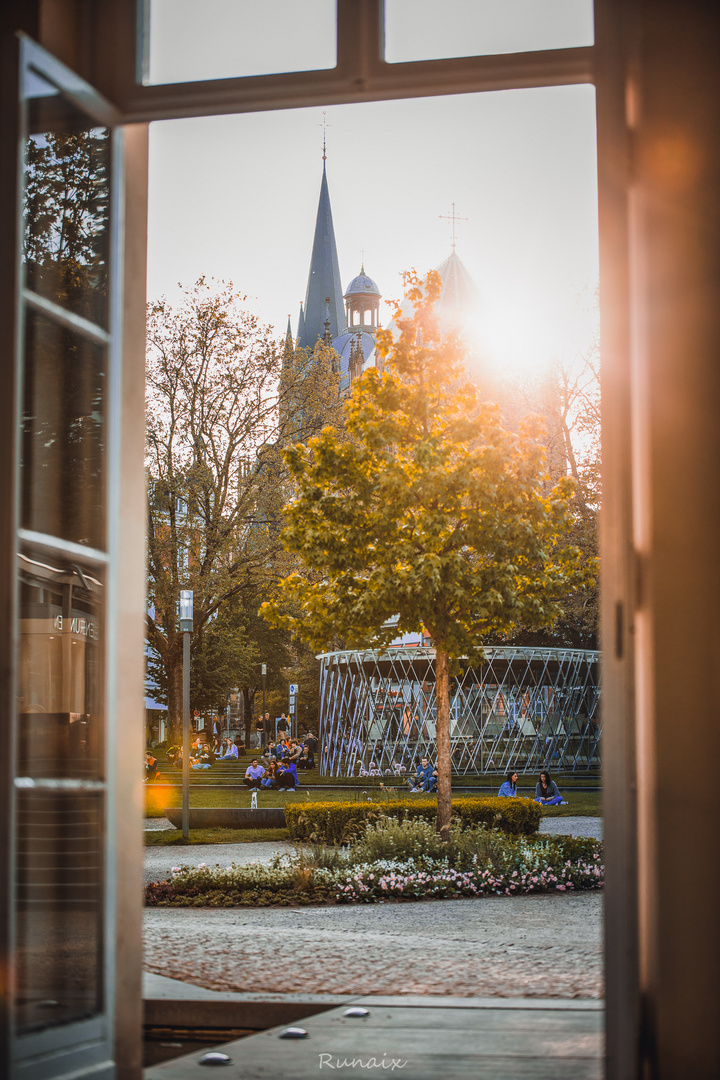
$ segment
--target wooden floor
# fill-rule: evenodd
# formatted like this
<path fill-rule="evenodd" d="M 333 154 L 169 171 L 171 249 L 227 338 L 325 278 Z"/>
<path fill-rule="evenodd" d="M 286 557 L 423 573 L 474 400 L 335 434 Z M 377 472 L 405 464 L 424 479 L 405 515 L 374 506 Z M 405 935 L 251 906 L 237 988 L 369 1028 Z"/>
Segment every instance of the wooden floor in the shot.
<path fill-rule="evenodd" d="M 479 999 L 424 997 L 357 997 L 351 1004 L 369 1009 L 366 1019 L 345 1018 L 346 1004 L 299 1022 L 309 1036 L 298 1041 L 279 1038 L 284 1025 L 216 1048 L 232 1057 L 232 1064 L 221 1072 L 222 1077 L 246 1080 L 307 1080 L 334 1074 L 349 1076 L 395 1075 L 410 1080 L 600 1080 L 603 1076 L 603 1004 L 599 1001 L 519 999 Z M 145 1070 L 145 1080 L 183 1080 L 204 1075 L 206 1069 L 197 1069 L 202 1053 L 194 1053 Z"/>

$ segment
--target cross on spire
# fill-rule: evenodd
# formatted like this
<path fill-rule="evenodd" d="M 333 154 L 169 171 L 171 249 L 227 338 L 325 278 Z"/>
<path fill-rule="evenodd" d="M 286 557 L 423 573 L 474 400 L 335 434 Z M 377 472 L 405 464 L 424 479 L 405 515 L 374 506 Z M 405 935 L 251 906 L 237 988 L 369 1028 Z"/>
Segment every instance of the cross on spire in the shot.
<path fill-rule="evenodd" d="M 326 120 L 326 112 L 327 111 L 323 110 L 323 119 L 322 124 L 315 125 L 323 127 L 323 153 L 322 160 L 325 161 L 326 159 L 326 131 L 327 127 L 334 125 L 328 124 Z"/>
<path fill-rule="evenodd" d="M 452 204 L 452 212 L 448 215 L 439 215 L 440 219 L 452 221 L 452 248 L 453 254 L 455 253 L 456 243 L 456 221 L 465 221 L 469 220 L 468 218 L 459 216 L 456 212 L 454 201 Z"/>

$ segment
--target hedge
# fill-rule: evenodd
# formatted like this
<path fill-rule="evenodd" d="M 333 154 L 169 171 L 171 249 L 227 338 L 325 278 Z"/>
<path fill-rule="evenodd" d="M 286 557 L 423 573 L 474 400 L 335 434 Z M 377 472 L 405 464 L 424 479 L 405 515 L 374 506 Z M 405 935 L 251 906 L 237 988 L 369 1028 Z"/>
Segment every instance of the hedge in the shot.
<path fill-rule="evenodd" d="M 291 839 L 308 840 L 312 839 L 329 844 L 346 842 L 360 835 L 368 824 L 376 822 L 382 817 L 392 817 L 400 820 L 423 819 L 434 823 L 437 815 L 437 801 L 432 799 L 415 798 L 382 802 L 350 803 L 344 802 L 288 803 L 285 807 L 285 815 Z M 484 798 L 458 798 L 452 800 L 452 815 L 459 818 L 463 827 L 482 824 L 499 829 L 510 835 L 532 835 L 538 832 L 541 815 L 541 805 L 529 799 L 488 797 Z"/>

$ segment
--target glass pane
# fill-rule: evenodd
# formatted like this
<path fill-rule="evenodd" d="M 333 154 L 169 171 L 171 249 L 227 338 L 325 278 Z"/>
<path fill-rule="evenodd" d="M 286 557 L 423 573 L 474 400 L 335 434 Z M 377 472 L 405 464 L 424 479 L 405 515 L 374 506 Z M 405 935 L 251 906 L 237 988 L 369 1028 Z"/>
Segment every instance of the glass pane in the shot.
<path fill-rule="evenodd" d="M 591 45 L 594 39 L 593 0 L 490 0 L 397 0 L 385 0 L 385 59 L 392 63 L 458 57 L 556 49 Z"/>
<path fill-rule="evenodd" d="M 336 0 L 226 0 L 146 0 L 149 6 L 148 82 L 152 84 L 182 82 L 333 68 L 336 64 Z"/>
<path fill-rule="evenodd" d="M 103 775 L 103 747 L 102 666 L 103 586 L 96 570 L 49 556 L 27 552 L 20 555 L 20 641 L 17 776 L 37 778 L 77 778 L 100 779 Z"/>
<path fill-rule="evenodd" d="M 105 542 L 104 516 L 105 413 L 106 405 L 106 349 L 30 309 L 27 313 L 26 333 L 22 462 L 22 527 L 102 549 Z"/>
<path fill-rule="evenodd" d="M 110 137 L 108 129 L 92 125 L 87 116 L 76 109 L 53 85 L 33 74 L 26 81 L 25 92 L 28 103 L 29 133 L 25 149 L 25 217 L 26 225 L 24 249 L 27 288 L 102 326 L 107 323 L 107 275 L 109 212 L 109 169 Z"/>
<path fill-rule="evenodd" d="M 73 1021 L 98 1013 L 102 1006 L 103 794 L 91 793 L 20 790 L 18 801 L 17 849 L 16 970 L 17 974 L 16 1027 L 19 1034 Z"/>

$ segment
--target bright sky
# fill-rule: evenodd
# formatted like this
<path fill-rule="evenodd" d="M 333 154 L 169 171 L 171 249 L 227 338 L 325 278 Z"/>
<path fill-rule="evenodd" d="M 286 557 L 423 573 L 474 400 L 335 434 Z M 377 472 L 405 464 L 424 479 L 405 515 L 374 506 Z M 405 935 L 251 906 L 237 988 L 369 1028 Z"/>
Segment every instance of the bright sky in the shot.
<path fill-rule="evenodd" d="M 485 350 L 500 369 L 536 370 L 554 356 L 571 359 L 592 341 L 596 318 L 592 297 L 598 276 L 594 89 L 586 85 L 333 107 L 327 109 L 327 171 L 343 287 L 359 272 L 361 259 L 387 299 L 401 296 L 401 271 L 411 267 L 424 271 L 439 264 L 451 251 L 451 224 L 439 216 L 449 214 L 453 201 L 458 215 L 457 251 L 480 290 L 478 325 Z M 248 307 L 283 334 L 290 313 L 295 332 L 299 305 L 305 294 L 322 168 L 322 109 L 296 110 L 157 123 L 151 127 L 149 297 L 177 296 L 177 283 L 189 284 L 202 274 L 230 280 L 249 297 Z"/>

